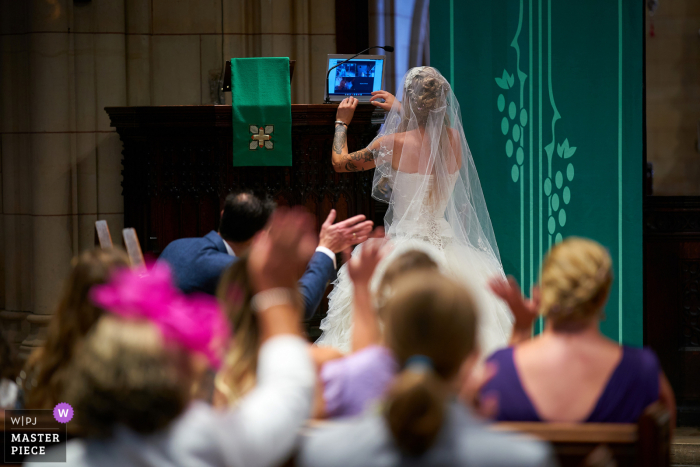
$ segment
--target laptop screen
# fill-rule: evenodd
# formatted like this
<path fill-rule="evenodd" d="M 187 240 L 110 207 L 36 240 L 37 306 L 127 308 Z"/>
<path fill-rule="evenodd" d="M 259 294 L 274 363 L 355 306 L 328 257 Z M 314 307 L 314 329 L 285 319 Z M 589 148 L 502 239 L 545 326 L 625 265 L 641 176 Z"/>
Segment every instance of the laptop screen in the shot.
<path fill-rule="evenodd" d="M 329 77 L 329 88 L 327 92 L 331 100 L 337 101 L 349 96 L 360 97 L 362 96 L 369 97 L 373 91 L 381 90 L 383 86 L 384 56 L 374 56 L 367 55 L 360 56 L 338 66 L 331 71 Z M 328 69 L 342 62 L 352 56 L 333 55 L 329 55 L 328 62 Z"/>

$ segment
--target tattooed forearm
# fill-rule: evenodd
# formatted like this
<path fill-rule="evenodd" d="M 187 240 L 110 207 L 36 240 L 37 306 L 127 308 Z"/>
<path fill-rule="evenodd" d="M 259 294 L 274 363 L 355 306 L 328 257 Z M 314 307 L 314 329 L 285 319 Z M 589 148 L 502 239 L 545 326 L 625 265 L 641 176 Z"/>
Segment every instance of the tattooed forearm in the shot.
<path fill-rule="evenodd" d="M 363 169 L 357 166 L 352 162 L 351 161 L 347 161 L 345 165 L 345 170 L 349 172 L 355 172 L 363 170 Z"/>
<path fill-rule="evenodd" d="M 347 129 L 344 125 L 338 124 L 335 129 L 335 133 L 334 137 L 333 148 L 334 152 L 339 155 L 342 154 L 342 151 L 346 144 L 347 140 Z"/>
<path fill-rule="evenodd" d="M 345 171 L 352 172 L 364 171 L 365 168 L 364 164 L 375 161 L 376 150 L 362 149 L 362 150 L 343 156 L 342 160 L 338 164 L 338 166 L 343 166 Z"/>
<path fill-rule="evenodd" d="M 375 150 L 371 150 L 366 148 L 359 151 L 349 154 L 349 159 L 354 161 L 361 162 L 370 162 L 374 161 L 375 157 Z"/>

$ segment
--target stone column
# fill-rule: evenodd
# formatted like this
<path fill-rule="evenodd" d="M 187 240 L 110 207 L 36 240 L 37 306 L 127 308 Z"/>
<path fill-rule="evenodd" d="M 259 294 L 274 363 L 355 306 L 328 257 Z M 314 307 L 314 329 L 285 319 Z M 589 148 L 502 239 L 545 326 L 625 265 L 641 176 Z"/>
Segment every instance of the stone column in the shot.
<path fill-rule="evenodd" d="M 109 117 L 103 109 L 108 106 L 127 106 L 126 46 L 125 25 L 125 0 L 103 0 L 92 2 L 93 7 L 95 47 L 95 100 L 96 116 L 91 128 L 95 132 L 97 163 L 97 218 L 107 220 L 115 245 L 122 245 L 123 213 L 123 197 L 121 193 L 122 143 L 115 129 L 110 127 Z"/>
<path fill-rule="evenodd" d="M 2 53 L 0 65 L 0 120 L 2 167 L 1 177 L 2 193 L 2 215 L 0 219 L 0 235 L 2 239 L 0 255 L 2 268 L 0 325 L 13 348 L 17 349 L 27 335 L 29 327 L 25 320 L 31 309 L 31 271 L 32 253 L 31 248 L 30 125 L 27 104 L 30 85 L 28 81 L 29 69 L 28 3 L 24 2 L 1 2 L 0 7 L 0 41 Z"/>
<path fill-rule="evenodd" d="M 28 106 L 30 114 L 31 196 L 32 235 L 33 299 L 32 314 L 27 319 L 30 325 L 29 334 L 20 347 L 20 357 L 24 358 L 35 348 L 43 344 L 46 326 L 55 308 L 73 255 L 72 190 L 72 154 L 75 149 L 74 102 L 71 95 L 73 90 L 71 37 L 67 30 L 72 26 L 70 19 L 73 2 L 68 0 L 58 0 L 51 3 L 39 0 L 30 1 L 30 32 L 29 36 L 30 88 Z"/>

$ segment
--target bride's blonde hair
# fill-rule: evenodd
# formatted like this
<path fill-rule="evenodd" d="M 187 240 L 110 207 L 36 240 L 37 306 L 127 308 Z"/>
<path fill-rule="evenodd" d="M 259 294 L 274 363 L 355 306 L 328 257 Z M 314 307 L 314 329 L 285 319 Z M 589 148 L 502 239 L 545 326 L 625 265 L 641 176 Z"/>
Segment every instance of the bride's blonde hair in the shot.
<path fill-rule="evenodd" d="M 445 100 L 445 95 L 449 92 L 450 86 L 446 79 L 434 68 L 430 67 L 419 67 L 412 70 L 407 76 L 405 86 L 405 95 L 411 105 L 411 109 L 415 115 L 419 125 L 424 125 L 432 111 L 439 106 L 444 105 Z M 419 88 L 421 92 L 415 92 L 414 88 Z"/>

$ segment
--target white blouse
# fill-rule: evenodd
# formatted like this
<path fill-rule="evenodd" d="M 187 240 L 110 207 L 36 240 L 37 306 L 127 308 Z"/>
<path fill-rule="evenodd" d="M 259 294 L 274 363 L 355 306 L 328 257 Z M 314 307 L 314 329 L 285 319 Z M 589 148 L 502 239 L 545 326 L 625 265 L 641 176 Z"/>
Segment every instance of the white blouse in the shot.
<path fill-rule="evenodd" d="M 285 335 L 271 338 L 261 347 L 258 362 L 257 385 L 236 407 L 225 411 L 217 410 L 201 402 L 193 402 L 187 410 L 166 429 L 148 436 L 140 435 L 124 427 L 119 427 L 108 441 L 88 440 L 71 440 L 67 446 L 67 463 L 37 463 L 35 467 L 96 466 L 114 467 L 128 465 L 150 466 L 237 467 L 262 467 L 278 465 L 290 456 L 296 443 L 298 431 L 311 414 L 315 375 L 315 370 L 309 355 L 307 342 L 298 336 Z"/>
<path fill-rule="evenodd" d="M 490 431 L 488 426 L 477 420 L 466 407 L 456 401 L 448 405 L 445 420 L 433 446 L 420 457 L 411 457 L 402 454 L 397 447 L 381 413 L 369 411 L 358 417 L 325 423 L 309 431 L 303 438 L 296 465 L 302 467 L 353 467 L 434 466 L 527 467 L 555 467 L 557 463 L 551 447 L 545 443 L 522 435 Z"/>

